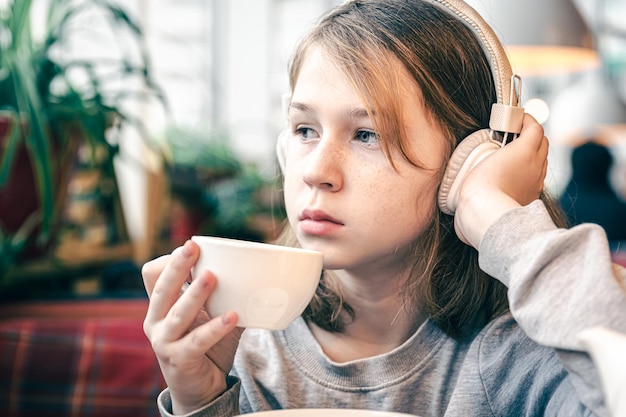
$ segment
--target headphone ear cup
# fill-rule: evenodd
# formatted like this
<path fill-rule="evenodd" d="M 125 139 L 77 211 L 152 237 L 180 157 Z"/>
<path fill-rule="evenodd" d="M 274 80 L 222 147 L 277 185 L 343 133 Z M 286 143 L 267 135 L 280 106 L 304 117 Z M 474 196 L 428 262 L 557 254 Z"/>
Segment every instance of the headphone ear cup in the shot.
<path fill-rule="evenodd" d="M 279 134 L 277 140 L 276 146 L 276 150 L 277 158 L 281 172 L 284 173 L 285 165 L 285 156 L 288 138 L 289 136 L 289 130 L 284 128 Z"/>
<path fill-rule="evenodd" d="M 458 198 L 460 186 L 469 172 L 473 168 L 483 159 L 501 146 L 499 142 L 491 139 L 491 133 L 489 129 L 482 129 L 471 134 L 461 141 L 454 151 L 447 166 L 441 183 L 439 188 L 438 199 L 438 203 L 439 207 L 444 214 L 454 215 L 458 202 Z"/>

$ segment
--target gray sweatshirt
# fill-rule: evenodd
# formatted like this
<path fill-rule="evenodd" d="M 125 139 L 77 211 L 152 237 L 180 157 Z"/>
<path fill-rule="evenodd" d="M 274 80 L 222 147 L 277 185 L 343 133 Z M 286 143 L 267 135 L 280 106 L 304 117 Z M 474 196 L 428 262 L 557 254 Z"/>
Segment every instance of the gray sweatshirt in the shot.
<path fill-rule="evenodd" d="M 609 247 L 604 231 L 598 225 L 586 224 L 568 230 L 555 228 L 541 201 L 536 201 L 528 206 L 510 211 L 489 228 L 481 243 L 478 257 L 481 268 L 508 286 L 511 313 L 494 320 L 469 341 L 460 342 L 449 337 L 428 319 L 409 340 L 389 353 L 346 363 L 335 363 L 325 356 L 302 317 L 283 331 L 245 330 L 239 345 L 228 391 L 192 416 L 227 416 L 272 409 L 303 408 L 361 408 L 400 412 L 422 416 L 471 417 L 482 416 L 608 416 L 598 373 L 576 337 L 580 331 L 598 325 L 626 333 L 626 270 L 611 263 Z M 167 388 L 157 399 L 161 415 L 170 416 L 171 402 Z"/>

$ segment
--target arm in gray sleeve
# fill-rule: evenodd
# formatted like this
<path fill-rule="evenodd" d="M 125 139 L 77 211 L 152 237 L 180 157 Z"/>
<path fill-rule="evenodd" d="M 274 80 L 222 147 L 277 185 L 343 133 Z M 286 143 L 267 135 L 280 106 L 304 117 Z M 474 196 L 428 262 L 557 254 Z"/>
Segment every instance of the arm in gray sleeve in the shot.
<path fill-rule="evenodd" d="M 607 239 L 603 229 L 595 224 L 586 224 L 567 229 L 559 229 L 552 222 L 542 202 L 536 201 L 528 206 L 514 209 L 506 213 L 488 229 L 481 243 L 478 260 L 482 269 L 508 286 L 511 313 L 525 333 L 536 342 L 556 349 L 569 374 L 581 400 L 593 410 L 604 408 L 598 373 L 578 337 L 583 330 L 600 326 L 626 334 L 626 269 L 612 263 Z"/>
<path fill-rule="evenodd" d="M 613 264 L 606 235 L 600 225 L 586 224 L 567 229 L 557 229 L 551 220 L 543 204 L 538 200 L 528 206 L 511 210 L 489 228 L 481 243 L 479 254 L 480 268 L 508 286 L 511 312 L 528 336 L 540 344 L 567 350 L 584 350 L 576 335 L 583 330 L 600 325 L 621 332 L 626 332 L 626 270 L 618 265 Z"/>

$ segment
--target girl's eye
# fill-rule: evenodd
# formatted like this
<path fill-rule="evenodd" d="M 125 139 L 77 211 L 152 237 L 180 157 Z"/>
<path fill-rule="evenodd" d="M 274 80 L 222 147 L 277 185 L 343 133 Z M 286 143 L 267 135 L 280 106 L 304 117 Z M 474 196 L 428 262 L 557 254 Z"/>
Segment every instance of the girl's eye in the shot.
<path fill-rule="evenodd" d="M 376 133 L 372 131 L 361 130 L 357 132 L 355 136 L 355 140 L 359 141 L 360 143 L 369 147 L 373 147 L 378 145 L 378 137 Z"/>
<path fill-rule="evenodd" d="M 303 139 L 313 139 L 318 137 L 317 133 L 311 128 L 307 127 L 300 127 L 295 129 L 295 135 L 300 137 Z"/>

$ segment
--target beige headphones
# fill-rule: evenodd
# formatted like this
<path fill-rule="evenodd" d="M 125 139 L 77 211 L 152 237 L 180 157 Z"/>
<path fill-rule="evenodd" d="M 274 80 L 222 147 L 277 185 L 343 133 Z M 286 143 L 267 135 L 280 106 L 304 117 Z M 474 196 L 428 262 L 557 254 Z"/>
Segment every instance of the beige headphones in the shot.
<path fill-rule="evenodd" d="M 468 172 L 487 156 L 513 139 L 520 133 L 523 119 L 524 111 L 520 104 L 521 96 L 521 77 L 512 73 L 511 67 L 503 47 L 493 30 L 476 11 L 462 0 L 424 0 L 446 10 L 461 20 L 477 37 L 490 64 L 496 90 L 497 100 L 492 106 L 489 124 L 489 129 L 483 129 L 473 133 L 461 141 L 454 151 L 449 162 L 439 189 L 438 202 L 440 208 L 445 214 L 453 215 L 457 206 L 460 186 Z"/>
<path fill-rule="evenodd" d="M 493 104 L 488 128 L 478 130 L 462 140 L 453 152 L 439 189 L 438 202 L 440 208 L 445 214 L 453 215 L 457 206 L 460 186 L 468 172 L 487 156 L 513 139 L 520 133 L 525 110 L 520 106 L 521 92 L 521 77 L 513 73 L 504 48 L 493 30 L 476 11 L 462 0 L 421 0 L 438 7 L 458 18 L 476 35 L 490 64 L 496 90 L 497 102 Z M 280 168 L 284 171 L 286 142 L 289 134 L 288 130 L 283 130 L 277 139 L 277 155 Z M 283 111 L 287 114 L 291 96 L 283 95 Z"/>

